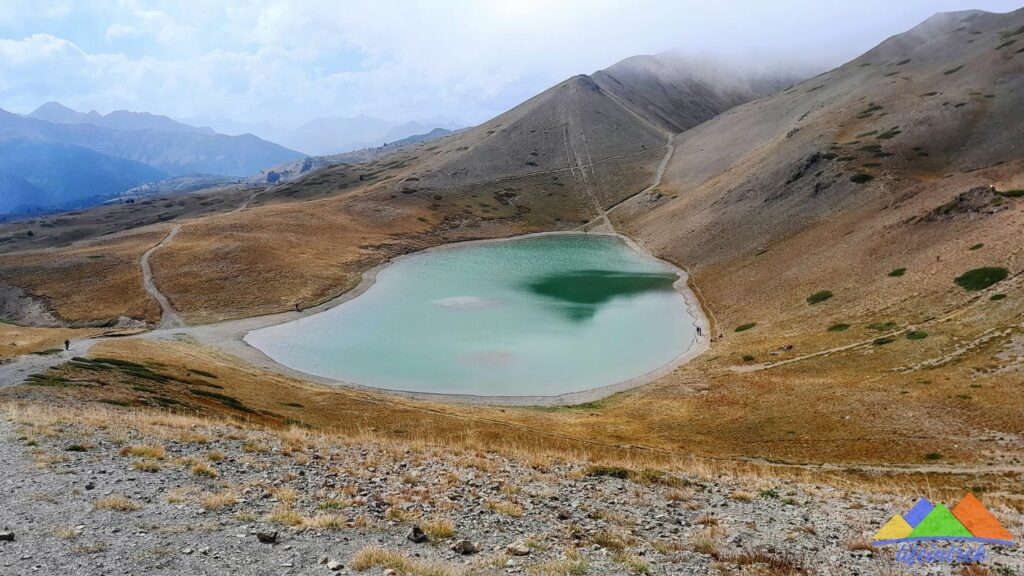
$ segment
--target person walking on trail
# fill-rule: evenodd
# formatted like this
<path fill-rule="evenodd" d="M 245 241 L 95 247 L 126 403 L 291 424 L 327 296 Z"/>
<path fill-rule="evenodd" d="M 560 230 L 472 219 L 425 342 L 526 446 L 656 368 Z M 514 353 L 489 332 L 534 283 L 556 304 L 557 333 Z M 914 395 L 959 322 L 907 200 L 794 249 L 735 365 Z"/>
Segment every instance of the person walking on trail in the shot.
<path fill-rule="evenodd" d="M 64 342 L 64 345 L 65 351 L 69 351 L 70 347 L 70 341 L 66 339 Z"/>

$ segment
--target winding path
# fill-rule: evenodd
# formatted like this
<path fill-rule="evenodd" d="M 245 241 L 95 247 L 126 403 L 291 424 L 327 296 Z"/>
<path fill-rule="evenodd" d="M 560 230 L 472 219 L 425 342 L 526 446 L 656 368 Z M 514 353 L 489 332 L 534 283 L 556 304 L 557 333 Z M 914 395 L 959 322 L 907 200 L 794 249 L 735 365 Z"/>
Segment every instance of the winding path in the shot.
<path fill-rule="evenodd" d="M 166 329 L 184 326 L 184 321 L 170 303 L 166 296 L 159 290 L 153 278 L 150 260 L 152 254 L 167 243 L 171 242 L 181 229 L 182 224 L 178 224 L 158 243 L 151 247 L 143 254 L 140 261 L 143 277 L 143 284 L 146 291 L 157 301 L 161 309 L 161 320 L 157 328 Z"/>
<path fill-rule="evenodd" d="M 182 228 L 183 224 L 178 224 L 159 242 L 146 251 L 141 257 L 140 264 L 142 271 L 144 288 L 157 302 L 161 309 L 161 319 L 157 329 L 170 329 L 184 327 L 186 323 L 164 294 L 160 291 L 154 280 L 150 263 L 150 259 L 153 253 L 173 240 Z M 245 210 L 249 205 L 263 190 L 254 191 L 254 192 L 246 197 L 244 201 L 236 208 L 226 214 L 234 214 Z"/>

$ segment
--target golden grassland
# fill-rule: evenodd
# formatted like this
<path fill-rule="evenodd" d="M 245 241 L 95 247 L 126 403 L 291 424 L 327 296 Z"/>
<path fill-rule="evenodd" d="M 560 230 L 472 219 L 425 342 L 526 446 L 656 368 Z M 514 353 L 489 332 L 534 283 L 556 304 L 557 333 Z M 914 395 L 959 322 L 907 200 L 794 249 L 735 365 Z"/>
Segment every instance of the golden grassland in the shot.
<path fill-rule="evenodd" d="M 593 403 L 563 408 L 466 407 L 415 401 L 372 392 L 329 388 L 268 373 L 193 342 L 104 341 L 90 355 L 131 361 L 185 381 L 174 385 L 123 373 L 66 366 L 55 371 L 60 379 L 101 382 L 97 386 L 54 386 L 4 391 L 3 395 L 53 402 L 55 397 L 197 413 L 227 414 L 273 426 L 296 424 L 343 435 L 365 435 L 499 450 L 565 454 L 598 462 L 637 458 L 661 467 L 699 460 L 723 467 L 725 462 L 838 464 L 827 473 L 866 477 L 863 466 L 877 464 L 933 467 L 935 483 L 963 484 L 985 465 L 999 466 L 998 472 L 982 473 L 985 483 L 998 486 L 1000 474 L 1021 467 L 1024 402 L 1017 340 L 1024 308 L 1019 278 L 1015 276 L 982 293 L 967 292 L 952 283 L 954 277 L 970 268 L 994 264 L 1020 271 L 1020 251 L 1009 232 L 1018 229 L 1022 199 L 998 214 L 946 223 L 893 226 L 902 213 L 877 224 L 872 207 L 806 229 L 766 248 L 698 268 L 692 279 L 720 336 L 706 354 L 649 385 Z M 431 210 L 412 198 L 373 219 L 358 210 L 374 210 L 365 198 L 344 196 L 299 203 L 278 203 L 189 223 L 168 250 L 154 257 L 154 269 L 173 301 L 199 320 L 243 314 L 250 307 L 264 312 L 322 300 L 353 284 L 359 272 L 393 254 L 463 234 L 499 233 L 507 223 L 438 234 Z M 832 290 L 833 298 L 811 306 L 805 298 L 819 290 Z M 909 327 L 928 333 L 923 341 L 906 338 Z M 407 236 L 384 233 L 391 227 L 405 228 Z M 840 333 L 827 330 L 840 322 L 851 326 Z M 895 268 L 907 268 L 902 277 L 888 275 Z M 190 369 L 217 375 L 215 379 L 198 376 Z M 752 322 L 755 326 L 738 333 L 734 328 Z M 971 473 L 947 475 L 958 466 Z"/>
<path fill-rule="evenodd" d="M 53 352 L 58 350 L 63 351 L 65 339 L 74 339 L 93 336 L 105 331 L 101 329 L 81 329 L 29 327 L 0 323 L 0 361 L 25 354 Z"/>

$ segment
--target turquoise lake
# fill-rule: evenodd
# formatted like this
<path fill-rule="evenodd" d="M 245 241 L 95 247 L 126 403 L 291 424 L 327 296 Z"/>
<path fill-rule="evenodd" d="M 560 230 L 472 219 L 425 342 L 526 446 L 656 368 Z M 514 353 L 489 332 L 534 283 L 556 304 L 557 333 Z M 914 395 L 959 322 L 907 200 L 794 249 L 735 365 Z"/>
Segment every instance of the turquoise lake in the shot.
<path fill-rule="evenodd" d="M 695 339 L 695 319 L 690 315 L 685 298 L 671 286 L 679 278 L 673 267 L 637 252 L 616 236 L 570 234 L 536 236 L 494 242 L 466 244 L 410 255 L 380 270 L 373 285 L 364 293 L 332 309 L 302 319 L 250 332 L 245 341 L 281 364 L 303 372 L 351 383 L 394 390 L 451 394 L 518 396 L 546 396 L 581 391 L 622 382 L 652 372 L 687 351 Z"/>

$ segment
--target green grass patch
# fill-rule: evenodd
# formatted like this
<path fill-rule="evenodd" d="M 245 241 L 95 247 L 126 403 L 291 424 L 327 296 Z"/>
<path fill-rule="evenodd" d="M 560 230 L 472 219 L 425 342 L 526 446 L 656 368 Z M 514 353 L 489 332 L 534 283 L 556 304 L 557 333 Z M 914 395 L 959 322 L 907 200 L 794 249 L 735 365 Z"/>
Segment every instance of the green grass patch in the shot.
<path fill-rule="evenodd" d="M 51 356 L 59 354 L 64 350 L 57 348 L 52 348 L 54 349 L 49 349 L 38 351 L 31 352 L 32 355 L 43 356 Z"/>
<path fill-rule="evenodd" d="M 188 372 L 192 374 L 204 377 L 216 379 L 219 377 L 217 375 L 204 370 L 196 369 L 189 369 Z"/>
<path fill-rule="evenodd" d="M 876 331 L 882 331 L 882 332 L 891 330 L 897 327 L 897 323 L 893 321 L 887 321 L 885 322 L 879 322 L 868 324 L 866 328 Z"/>
<path fill-rule="evenodd" d="M 890 277 L 903 277 L 907 269 L 900 267 L 902 268 L 897 268 L 889 272 L 888 275 Z"/>
<path fill-rule="evenodd" d="M 995 194 L 1002 197 L 1011 197 L 1015 198 L 1020 197 L 1024 197 L 1024 189 L 1013 189 L 1015 190 L 1000 191 L 996 190 Z"/>
<path fill-rule="evenodd" d="M 863 173 L 856 173 L 850 177 L 850 181 L 856 183 L 860 184 L 868 182 L 874 179 L 874 176 L 869 174 Z"/>
<path fill-rule="evenodd" d="M 968 291 L 976 291 L 983 290 L 1005 279 L 1008 275 L 1008 269 L 1000 267 L 984 267 L 973 269 L 954 279 L 954 283 Z"/>
<path fill-rule="evenodd" d="M 822 290 L 811 295 L 806 298 L 806 302 L 811 305 L 815 305 L 823 302 L 828 300 L 833 297 L 833 293 L 828 290 Z"/>
<path fill-rule="evenodd" d="M 829 332 L 842 332 L 848 330 L 852 325 L 845 323 L 837 323 L 828 327 L 827 330 Z"/>
<path fill-rule="evenodd" d="M 906 338 L 909 340 L 922 340 L 928 337 L 928 333 L 924 331 L 914 330 L 916 331 L 910 331 L 906 333 Z"/>
<path fill-rule="evenodd" d="M 735 332 L 743 332 L 752 329 L 758 324 L 756 323 L 747 323 L 739 325 L 735 328 Z"/>
<path fill-rule="evenodd" d="M 206 390 L 196 389 L 190 389 L 189 392 L 194 395 L 211 399 L 216 400 L 229 407 L 241 411 L 251 413 L 256 413 L 255 411 L 246 406 L 236 398 L 219 393 Z"/>

